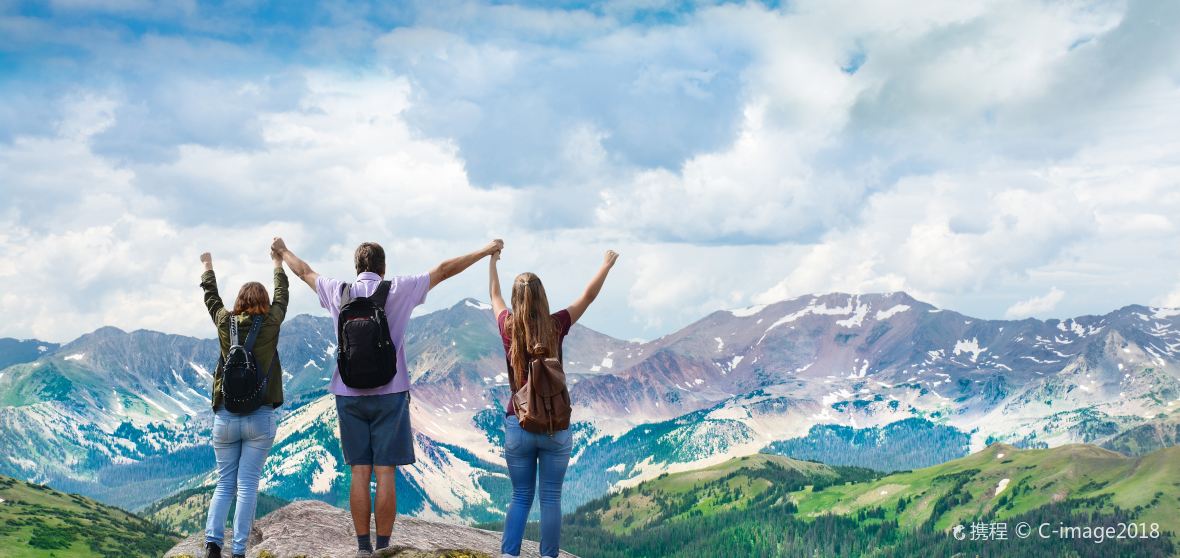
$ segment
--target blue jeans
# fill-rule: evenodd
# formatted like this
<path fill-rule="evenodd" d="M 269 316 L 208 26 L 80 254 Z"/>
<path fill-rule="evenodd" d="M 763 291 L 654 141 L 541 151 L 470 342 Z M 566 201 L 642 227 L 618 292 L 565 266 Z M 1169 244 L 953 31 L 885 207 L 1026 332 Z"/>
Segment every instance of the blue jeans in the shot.
<path fill-rule="evenodd" d="M 273 409 L 268 404 L 247 415 L 238 415 L 221 408 L 215 413 L 212 437 L 219 477 L 210 505 L 206 529 L 206 542 L 212 542 L 224 547 L 224 530 L 231 504 L 236 499 L 236 509 L 233 526 L 233 554 L 244 554 L 254 518 L 258 494 L 258 487 L 263 464 L 273 443 L 276 432 L 276 421 Z"/>
<path fill-rule="evenodd" d="M 564 477 L 571 456 L 572 444 L 572 434 L 569 429 L 556 432 L 552 435 L 532 433 L 522 429 L 515 416 L 505 416 L 505 453 L 509 475 L 513 488 L 513 493 L 506 517 L 501 549 L 502 554 L 519 556 L 525 525 L 529 516 L 536 491 L 539 471 L 540 487 L 539 495 L 541 527 L 540 554 L 544 557 L 555 557 L 559 555 L 561 519 L 561 494 Z"/>

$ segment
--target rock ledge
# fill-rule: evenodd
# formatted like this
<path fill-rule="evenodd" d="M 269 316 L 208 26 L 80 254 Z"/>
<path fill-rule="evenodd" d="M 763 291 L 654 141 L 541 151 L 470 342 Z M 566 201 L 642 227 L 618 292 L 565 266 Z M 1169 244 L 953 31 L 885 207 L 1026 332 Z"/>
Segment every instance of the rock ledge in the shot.
<path fill-rule="evenodd" d="M 356 550 L 351 518 L 348 512 L 319 501 L 299 501 L 286 506 L 255 522 L 248 545 L 247 558 L 354 558 Z M 494 558 L 500 556 L 500 533 L 463 526 L 408 517 L 398 515 L 390 548 L 375 556 L 406 558 Z M 165 554 L 165 558 L 204 558 L 204 534 L 194 534 Z M 521 557 L 539 558 L 537 542 L 524 541 Z M 578 558 L 563 551 L 561 558 Z M 227 530 L 226 541 L 232 538 Z"/>

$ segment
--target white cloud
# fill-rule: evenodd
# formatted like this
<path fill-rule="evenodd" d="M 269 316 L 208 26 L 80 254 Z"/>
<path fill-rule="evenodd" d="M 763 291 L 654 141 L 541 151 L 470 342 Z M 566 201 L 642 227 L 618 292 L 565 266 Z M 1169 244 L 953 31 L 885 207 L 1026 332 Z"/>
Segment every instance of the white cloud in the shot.
<path fill-rule="evenodd" d="M 1065 292 L 1053 286 L 1049 292 L 1041 296 L 1035 297 L 1017 302 L 1008 308 L 1005 313 L 1006 317 L 1014 319 L 1030 317 L 1044 317 L 1045 314 L 1054 310 L 1057 306 L 1065 297 Z"/>
<path fill-rule="evenodd" d="M 195 283 L 197 253 L 213 250 L 226 287 L 267 275 L 266 240 L 277 231 L 324 273 L 348 275 L 352 245 L 363 239 L 384 242 L 395 270 L 417 271 L 499 235 L 509 241 L 503 272 L 539 271 L 557 301 L 577 296 L 606 247 L 624 254 L 587 323 L 621 337 L 655 337 L 714 310 L 817 292 L 905 290 L 934 303 L 986 318 L 1012 312 L 1100 313 L 1128 303 L 1174 302 L 1180 255 L 1174 240 L 1180 206 L 1180 37 L 1158 22 L 1176 20 L 1180 3 L 1135 1 L 1062 4 L 863 2 L 806 0 L 776 11 L 758 4 L 694 6 L 670 18 L 645 18 L 658 9 L 641 2 L 568 10 L 477 3 L 419 4 L 395 12 L 329 9 L 289 44 L 234 42 L 220 37 L 274 37 L 272 24 L 202 7 L 148 9 L 145 17 L 199 33 L 128 32 L 127 26 L 91 24 L 91 12 L 144 13 L 132 2 L 84 3 L 61 19 L 0 16 L 0 25 L 34 73 L 16 73 L 0 89 L 11 101 L 0 109 L 0 312 L 22 317 L 0 324 L 0 334 L 64 340 L 104 324 L 205 334 Z M 478 269 L 431 293 L 430 309 L 486 290 Z M 62 296 L 45 300 L 41 277 L 70 278 Z M 319 311 L 298 285 L 294 311 Z"/>

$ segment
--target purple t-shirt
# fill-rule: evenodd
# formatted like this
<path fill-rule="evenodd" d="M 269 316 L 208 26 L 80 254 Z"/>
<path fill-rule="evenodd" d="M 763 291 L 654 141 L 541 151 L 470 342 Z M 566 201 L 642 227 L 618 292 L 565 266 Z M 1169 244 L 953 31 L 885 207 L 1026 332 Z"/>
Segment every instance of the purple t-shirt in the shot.
<path fill-rule="evenodd" d="M 430 288 L 430 281 L 428 273 L 414 276 L 395 276 L 390 278 L 391 284 L 385 307 L 391 338 L 396 350 L 396 364 L 397 372 L 390 384 L 370 389 L 357 389 L 349 387 L 342 382 L 338 369 L 334 366 L 333 376 L 329 388 L 330 393 L 340 396 L 356 396 L 379 395 L 409 391 L 410 384 L 403 346 L 404 334 L 414 307 L 423 303 Z M 316 281 L 316 289 L 321 306 L 330 311 L 335 329 L 339 318 L 341 286 L 345 282 L 327 278 L 321 274 Z M 380 276 L 371 272 L 360 273 L 350 288 L 353 297 L 364 297 L 373 294 L 382 280 Z"/>

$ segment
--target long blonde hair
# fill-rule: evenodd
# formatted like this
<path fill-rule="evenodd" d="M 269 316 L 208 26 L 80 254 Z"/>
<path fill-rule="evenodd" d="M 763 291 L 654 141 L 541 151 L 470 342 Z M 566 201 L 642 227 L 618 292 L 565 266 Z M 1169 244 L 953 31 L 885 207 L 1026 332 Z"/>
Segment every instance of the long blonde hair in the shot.
<path fill-rule="evenodd" d="M 511 302 L 513 311 L 507 329 L 511 340 L 510 357 L 517 388 L 523 385 L 527 368 L 528 354 L 558 357 L 559 339 L 557 328 L 552 318 L 545 290 L 541 281 L 534 273 L 526 272 L 517 276 L 512 289 Z"/>

